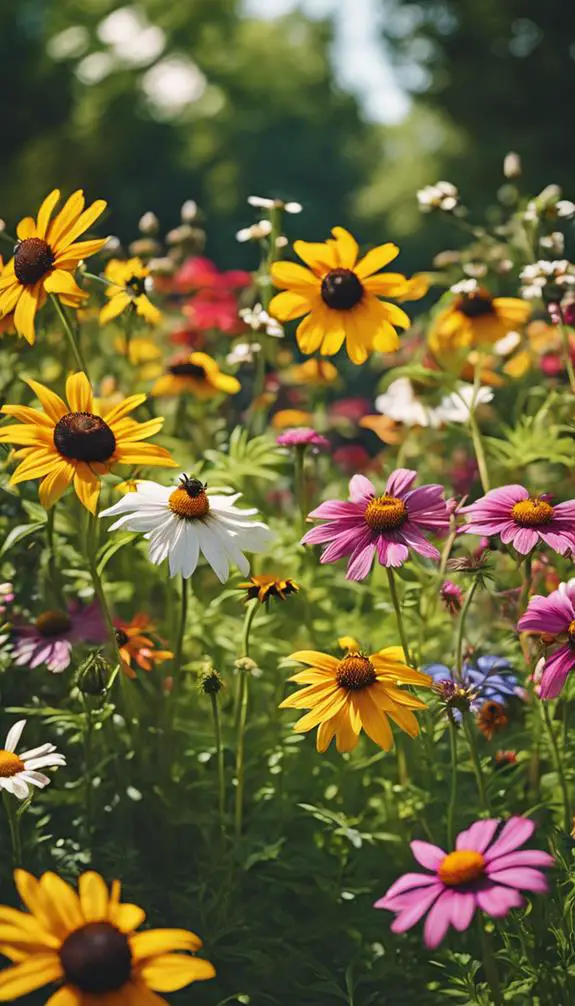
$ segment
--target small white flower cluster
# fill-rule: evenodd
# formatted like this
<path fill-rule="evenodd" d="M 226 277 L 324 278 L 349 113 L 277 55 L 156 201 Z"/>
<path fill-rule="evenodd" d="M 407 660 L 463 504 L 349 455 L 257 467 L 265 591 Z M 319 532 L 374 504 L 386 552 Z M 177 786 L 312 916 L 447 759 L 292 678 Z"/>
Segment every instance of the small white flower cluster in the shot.
<path fill-rule="evenodd" d="M 543 250 L 557 256 L 564 254 L 565 244 L 565 238 L 563 233 L 559 231 L 555 231 L 550 234 L 542 236 L 539 241 L 542 250 Z"/>
<path fill-rule="evenodd" d="M 290 214 L 297 214 L 302 212 L 303 207 L 299 202 L 291 201 L 285 202 L 279 199 L 272 199 L 267 197 L 253 196 L 249 196 L 247 202 L 254 207 L 264 209 L 280 209 Z"/>
<path fill-rule="evenodd" d="M 236 234 L 236 240 L 241 243 L 249 241 L 259 241 L 269 236 L 272 230 L 272 225 L 270 221 L 265 218 L 247 227 L 241 228 Z"/>
<path fill-rule="evenodd" d="M 451 293 L 460 294 L 471 295 L 478 292 L 479 288 L 479 285 L 476 278 L 467 278 L 459 281 L 450 287 Z"/>
<path fill-rule="evenodd" d="M 520 273 L 521 287 L 521 296 L 528 300 L 544 298 L 545 290 L 551 287 L 558 288 L 560 296 L 569 292 L 575 292 L 575 266 L 566 259 L 549 261 L 542 260 L 524 267 Z"/>
<path fill-rule="evenodd" d="M 256 354 L 261 351 L 261 347 L 259 343 L 255 342 L 249 343 L 237 343 L 226 357 L 226 362 L 231 365 L 240 365 L 253 362 Z"/>
<path fill-rule="evenodd" d="M 417 197 L 419 208 L 421 212 L 431 212 L 435 210 L 440 210 L 446 212 L 451 212 L 457 207 L 459 199 L 458 189 L 452 183 L 445 181 L 439 181 L 435 184 L 426 186 L 422 189 L 418 190 Z"/>
<path fill-rule="evenodd" d="M 575 203 L 570 200 L 562 199 L 562 190 L 557 184 L 549 184 L 536 197 L 528 202 L 523 218 L 527 222 L 536 222 L 543 217 L 548 217 L 569 220 L 575 216 Z"/>
<path fill-rule="evenodd" d="M 456 391 L 443 397 L 437 407 L 431 407 L 419 399 L 409 378 L 401 377 L 392 382 L 385 393 L 378 396 L 375 403 L 378 411 L 389 418 L 408 426 L 416 426 L 437 428 L 444 422 L 463 423 L 468 421 L 472 403 L 474 409 L 479 405 L 489 403 L 493 397 L 492 389 L 484 387 L 475 388 L 470 384 L 461 384 Z"/>
<path fill-rule="evenodd" d="M 284 336 L 284 330 L 282 326 L 264 310 L 263 306 L 259 302 L 251 308 L 243 308 L 238 312 L 244 323 L 248 326 L 255 332 L 261 332 L 279 339 Z"/>

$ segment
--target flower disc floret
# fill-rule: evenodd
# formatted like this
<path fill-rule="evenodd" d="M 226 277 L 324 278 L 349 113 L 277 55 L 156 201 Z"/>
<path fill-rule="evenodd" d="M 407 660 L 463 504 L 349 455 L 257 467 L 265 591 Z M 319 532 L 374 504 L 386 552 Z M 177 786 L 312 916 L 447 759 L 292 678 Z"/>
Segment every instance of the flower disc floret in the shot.
<path fill-rule="evenodd" d="M 88 412 L 72 412 L 59 419 L 54 429 L 54 446 L 61 456 L 77 461 L 98 462 L 109 460 L 113 455 L 116 445 L 116 440 L 114 434 L 106 422 L 100 417 Z"/>
<path fill-rule="evenodd" d="M 371 500 L 366 507 L 364 516 L 367 524 L 373 531 L 382 531 L 401 527 L 409 517 L 405 501 L 394 496 L 382 495 Z"/>
<path fill-rule="evenodd" d="M 126 984 L 130 978 L 132 966 L 132 954 L 127 936 L 108 922 L 91 922 L 71 933 L 65 940 L 60 950 L 60 958 L 66 981 L 86 994 L 100 995 L 116 991 Z"/>
<path fill-rule="evenodd" d="M 482 854 L 474 850 L 461 849 L 447 854 L 438 868 L 438 874 L 443 883 L 451 887 L 462 886 L 482 876 L 485 866 L 485 860 Z"/>
<path fill-rule="evenodd" d="M 511 511 L 513 519 L 522 527 L 535 527 L 547 524 L 553 519 L 554 509 L 552 505 L 543 499 L 536 497 L 530 497 L 526 500 L 522 500 L 514 504 Z"/>
<path fill-rule="evenodd" d="M 477 292 L 463 295 L 457 302 L 456 309 L 469 318 L 474 318 L 494 314 L 494 306 L 492 297 L 487 292 L 480 289 Z"/>
<path fill-rule="evenodd" d="M 189 494 L 185 488 L 178 488 L 172 492 L 169 498 L 168 503 L 170 510 L 178 516 L 187 520 L 201 519 L 209 512 L 210 506 L 208 497 L 204 489 L 196 496 Z"/>
<path fill-rule="evenodd" d="M 10 778 L 25 770 L 25 764 L 17 755 L 12 752 L 1 749 L 0 752 L 0 778 Z"/>
<path fill-rule="evenodd" d="M 321 285 L 321 296 L 326 305 L 335 310 L 351 310 L 360 302 L 364 294 L 363 285 L 355 273 L 350 269 L 339 268 L 330 271 L 323 279 Z"/>
<path fill-rule="evenodd" d="M 14 272 L 18 280 L 25 285 L 32 285 L 39 281 L 52 267 L 54 263 L 55 256 L 50 246 L 45 240 L 38 238 L 30 238 L 19 243 L 16 247 L 14 255 Z"/>
<path fill-rule="evenodd" d="M 352 653 L 339 662 L 336 673 L 336 680 L 339 687 L 351 691 L 359 691 L 371 685 L 376 681 L 377 675 L 374 667 L 369 658 L 358 653 Z"/>
<path fill-rule="evenodd" d="M 39 615 L 35 621 L 35 625 L 39 633 L 44 637 L 50 638 L 68 632 L 72 625 L 71 619 L 66 612 L 58 610 L 47 610 Z"/>

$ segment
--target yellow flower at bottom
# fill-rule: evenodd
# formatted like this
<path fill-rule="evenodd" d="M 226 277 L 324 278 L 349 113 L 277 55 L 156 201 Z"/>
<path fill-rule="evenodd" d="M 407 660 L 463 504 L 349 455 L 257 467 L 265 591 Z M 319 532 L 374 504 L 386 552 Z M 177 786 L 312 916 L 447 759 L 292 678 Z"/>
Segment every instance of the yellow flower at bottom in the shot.
<path fill-rule="evenodd" d="M 18 420 L 20 424 L 0 427 L 0 442 L 21 445 L 15 456 L 22 460 L 11 479 L 13 485 L 36 478 L 42 479 L 39 491 L 40 501 L 45 508 L 51 507 L 72 483 L 81 502 L 91 513 L 96 513 L 100 489 L 100 478 L 116 464 L 174 467 L 175 463 L 166 449 L 141 442 L 158 433 L 164 423 L 161 417 L 140 424 L 127 416 L 147 399 L 144 394 L 129 396 L 102 416 L 85 373 L 79 372 L 68 377 L 66 384 L 67 404 L 56 394 L 37 381 L 26 381 L 41 403 L 43 411 L 20 405 L 4 405 L 1 412 Z"/>
<path fill-rule="evenodd" d="M 161 313 L 158 308 L 153 305 L 146 294 L 146 279 L 149 275 L 149 270 L 138 257 L 124 261 L 112 258 L 107 264 L 103 275 L 109 282 L 105 292 L 110 301 L 103 307 L 100 313 L 100 324 L 105 324 L 118 316 L 127 308 L 132 306 L 139 315 L 152 325 L 157 325 L 161 320 Z"/>
<path fill-rule="evenodd" d="M 153 385 L 151 395 L 156 396 L 176 396 L 188 393 L 200 399 L 208 399 L 222 393 L 227 394 L 235 394 L 241 390 L 240 382 L 234 377 L 221 372 L 217 362 L 207 354 L 200 352 L 195 352 L 183 359 L 175 362 L 168 368 L 168 372 L 160 377 Z"/>
<path fill-rule="evenodd" d="M 429 676 L 406 665 L 403 649 L 394 645 L 369 656 L 357 651 L 350 651 L 341 659 L 316 651 L 298 651 L 289 658 L 308 665 L 311 669 L 298 672 L 288 680 L 307 686 L 291 695 L 280 704 L 280 708 L 310 709 L 294 726 L 295 732 L 306 732 L 317 726 L 317 750 L 324 753 L 335 735 L 338 752 L 347 752 L 356 748 L 362 728 L 377 745 L 387 751 L 393 746 L 393 738 L 388 716 L 404 731 L 414 738 L 419 732 L 419 726 L 412 709 L 426 708 L 426 704 L 398 686 L 403 685 L 430 686 L 432 681 Z"/>
<path fill-rule="evenodd" d="M 90 871 L 81 874 L 77 892 L 54 873 L 46 872 L 38 879 L 19 868 L 13 873 L 17 889 L 28 913 L 0 905 L 0 952 L 13 963 L 0 972 L 0 1002 L 10 1002 L 53 982 L 61 986 L 46 1002 L 46 1006 L 160 1006 L 167 1001 L 154 993 L 176 991 L 193 982 L 213 978 L 216 970 L 209 961 L 189 955 L 202 947 L 201 940 L 192 932 L 181 929 L 159 929 L 134 932 L 145 921 L 145 912 L 135 904 L 120 902 L 120 882 L 113 881 L 110 892 L 100 874 Z"/>
<path fill-rule="evenodd" d="M 297 328 L 298 345 L 303 353 L 312 354 L 319 350 L 322 355 L 334 356 L 345 343 L 349 358 L 356 364 L 362 364 L 373 351 L 391 353 L 400 346 L 394 326 L 408 328 L 411 323 L 407 314 L 396 305 L 378 299 L 380 295 L 388 297 L 400 297 L 408 292 L 408 284 L 404 275 L 378 272 L 395 259 L 399 252 L 398 246 L 390 243 L 374 248 L 358 261 L 358 244 L 350 233 L 341 226 L 332 229 L 333 237 L 324 243 L 294 242 L 294 250 L 309 268 L 287 261 L 275 262 L 272 266 L 272 278 L 275 285 L 284 289 L 271 300 L 269 311 L 274 317 L 283 322 L 305 316 Z"/>

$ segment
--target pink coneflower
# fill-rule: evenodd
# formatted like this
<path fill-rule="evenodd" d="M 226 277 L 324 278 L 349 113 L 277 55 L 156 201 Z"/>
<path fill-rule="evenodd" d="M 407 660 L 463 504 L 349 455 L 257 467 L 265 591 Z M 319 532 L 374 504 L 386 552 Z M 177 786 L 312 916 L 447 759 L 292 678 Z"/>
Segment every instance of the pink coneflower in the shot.
<path fill-rule="evenodd" d="M 428 912 L 424 928 L 424 942 L 429 949 L 437 948 L 451 924 L 460 933 L 468 928 L 477 908 L 494 918 L 503 918 L 510 910 L 524 905 L 520 890 L 546 894 L 548 888 L 547 879 L 540 869 L 554 866 L 554 859 L 550 854 L 537 850 L 519 850 L 531 836 L 536 825 L 529 818 L 513 817 L 503 825 L 497 838 L 493 841 L 501 819 L 479 820 L 457 836 L 455 852 L 448 853 L 436 846 L 423 841 L 412 841 L 411 848 L 416 859 L 430 873 L 407 873 L 396 881 L 374 907 L 387 909 L 397 914 L 391 928 L 394 933 L 402 933 L 411 928 Z"/>
<path fill-rule="evenodd" d="M 513 484 L 490 491 L 470 506 L 461 508 L 460 513 L 470 515 L 470 521 L 464 529 L 467 533 L 489 536 L 499 535 L 503 544 L 511 544 L 522 555 L 528 554 L 540 541 L 562 555 L 575 548 L 575 499 L 554 506 L 549 502 L 547 494 L 533 496 L 521 485 Z"/>
<path fill-rule="evenodd" d="M 447 611 L 451 614 L 455 614 L 461 610 L 463 599 L 463 592 L 460 587 L 451 581 L 447 580 L 441 585 L 440 592 L 440 597 Z"/>
<path fill-rule="evenodd" d="M 106 639 L 106 628 L 99 607 L 95 601 L 86 606 L 73 601 L 65 612 L 61 610 L 49 610 L 42 612 L 32 624 L 13 627 L 16 637 L 13 649 L 14 663 L 19 666 L 27 666 L 34 668 L 44 663 L 52 673 L 60 673 L 70 665 L 72 648 L 75 643 L 100 643 Z"/>
<path fill-rule="evenodd" d="M 333 562 L 345 556 L 350 556 L 345 578 L 353 580 L 363 580 L 369 573 L 376 550 L 380 564 L 389 567 L 399 567 L 407 560 L 410 548 L 426 557 L 437 560 L 441 557 L 437 549 L 427 541 L 422 532 L 446 533 L 449 528 L 449 516 L 442 485 L 430 484 L 411 490 L 417 472 L 400 468 L 390 475 L 383 494 L 378 496 L 372 482 L 363 475 L 355 475 L 349 483 L 350 501 L 329 500 L 310 513 L 309 517 L 323 519 L 327 522 L 309 531 L 301 541 L 306 544 L 330 543 L 321 556 L 321 563 Z"/>
<path fill-rule="evenodd" d="M 309 446 L 318 449 L 327 449 L 330 445 L 328 439 L 309 427 L 302 427 L 289 429 L 277 436 L 276 443 L 281 446 L 292 447 L 305 447 Z"/>
<path fill-rule="evenodd" d="M 547 597 L 536 595 L 530 598 L 527 610 L 518 621 L 517 627 L 519 631 L 538 633 L 546 644 L 562 643 L 545 661 L 542 668 L 537 667 L 536 691 L 541 699 L 554 699 L 560 694 L 569 673 L 575 666 L 575 579 L 561 585 Z"/>

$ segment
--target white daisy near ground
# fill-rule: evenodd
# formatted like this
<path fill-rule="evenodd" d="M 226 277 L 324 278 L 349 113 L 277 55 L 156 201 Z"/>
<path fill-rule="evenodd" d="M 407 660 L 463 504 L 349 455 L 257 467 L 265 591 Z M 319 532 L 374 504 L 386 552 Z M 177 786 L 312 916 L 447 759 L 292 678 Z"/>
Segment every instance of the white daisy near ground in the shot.
<path fill-rule="evenodd" d="M 23 752 L 16 753 L 16 749 L 27 721 L 22 720 L 15 723 L 10 729 L 6 738 L 4 748 L 0 748 L 0 788 L 22 800 L 27 799 L 30 794 L 30 787 L 45 788 L 50 782 L 50 778 L 37 770 L 44 768 L 51 768 L 65 765 L 66 761 L 64 755 L 56 751 L 55 745 L 47 743 Z"/>
<path fill-rule="evenodd" d="M 259 552 L 266 548 L 274 536 L 265 523 L 251 520 L 257 509 L 238 509 L 235 505 L 241 494 L 225 495 L 208 489 L 201 481 L 183 474 L 177 487 L 167 487 L 151 481 L 139 480 L 135 492 L 128 493 L 117 503 L 101 512 L 100 516 L 119 516 L 108 531 L 122 527 L 127 530 L 143 533 L 150 543 L 149 556 L 151 563 L 160 564 L 167 558 L 171 577 L 179 575 L 187 579 L 195 572 L 201 552 L 222 584 L 228 579 L 231 565 L 235 565 L 243 575 L 248 575 L 251 566 L 242 551 Z"/>

